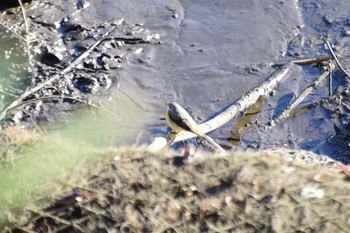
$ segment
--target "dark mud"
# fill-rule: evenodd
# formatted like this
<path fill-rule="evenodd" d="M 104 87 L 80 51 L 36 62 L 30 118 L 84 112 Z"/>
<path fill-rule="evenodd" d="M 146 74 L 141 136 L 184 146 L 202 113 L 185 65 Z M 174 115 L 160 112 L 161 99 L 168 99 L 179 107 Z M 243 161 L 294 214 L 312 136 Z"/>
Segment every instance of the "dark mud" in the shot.
<path fill-rule="evenodd" d="M 32 44 L 38 61 L 33 68 L 33 86 L 60 72 L 99 39 L 120 18 L 124 18 L 123 23 L 115 28 L 114 35 L 105 40 L 80 64 L 54 84 L 54 88 L 46 87 L 28 98 L 66 94 L 69 98 L 47 100 L 24 107 L 15 120 L 22 121 L 33 116 L 38 119 L 49 119 L 81 102 L 73 99 L 89 101 L 91 96 L 106 93 L 107 89 L 117 83 L 124 92 L 135 93 L 140 108 L 145 110 L 155 122 L 149 122 L 145 130 L 155 136 L 168 133 L 165 123 L 158 123 L 165 109 L 165 102 L 174 100 L 185 106 L 198 121 L 204 121 L 260 83 L 276 69 L 274 65 L 305 57 L 322 57 L 330 54 L 322 39 L 330 40 L 344 67 L 348 67 L 349 17 L 346 11 L 350 5 L 345 1 L 269 1 L 262 3 L 255 1 L 228 1 L 214 2 L 163 0 L 155 0 L 145 3 L 140 0 L 125 3 L 95 0 L 67 3 L 59 1 L 35 1 L 28 9 L 30 28 L 33 37 Z M 278 88 L 271 97 L 261 101 L 254 114 L 247 114 L 243 120 L 231 123 L 211 134 L 220 143 L 228 147 L 252 148 L 259 149 L 274 146 L 283 146 L 314 151 L 348 163 L 349 159 L 348 147 L 338 143 L 339 132 L 345 131 L 348 124 L 347 117 L 338 117 L 348 115 L 347 98 L 342 98 L 343 102 L 335 101 L 348 92 L 348 82 L 343 73 L 338 71 L 333 74 L 332 96 L 328 98 L 328 89 L 326 81 L 308 97 L 290 119 L 272 129 L 266 125 L 276 115 L 315 78 L 323 72 L 322 68 L 305 65 L 295 67 L 290 75 Z M 19 10 L 12 12 L 3 15 L 4 20 L 20 14 Z M 23 23 L 17 23 L 16 31 L 23 31 Z M 339 136 L 346 142 L 348 137 Z M 15 20 L 8 25 L 15 25 Z"/>

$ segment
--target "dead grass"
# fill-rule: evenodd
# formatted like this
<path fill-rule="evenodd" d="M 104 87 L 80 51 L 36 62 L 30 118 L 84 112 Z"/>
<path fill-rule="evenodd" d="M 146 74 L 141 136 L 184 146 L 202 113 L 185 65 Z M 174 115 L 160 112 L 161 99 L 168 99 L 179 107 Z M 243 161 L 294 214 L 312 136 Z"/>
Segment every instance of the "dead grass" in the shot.
<path fill-rule="evenodd" d="M 16 125 L 16 126 L 9 127 L 4 130 L 0 132 L 0 161 L 11 162 L 12 162 L 16 159 L 16 155 L 23 147 L 40 139 L 40 135 L 33 130 L 23 129 L 22 129 L 20 125 Z"/>
<path fill-rule="evenodd" d="M 204 157 L 189 164 L 170 152 L 165 151 L 159 154 L 152 154 L 142 149 L 129 148 L 114 150 L 102 153 L 98 162 L 66 181 L 75 187 L 70 194 L 64 192 L 49 202 L 44 202 L 39 205 L 28 204 L 21 222 L 14 222 L 7 232 L 151 232 L 316 232 L 346 232 L 349 222 L 350 204 L 348 194 L 350 190 L 350 184 L 345 175 L 332 171 L 329 167 L 309 166 L 287 162 L 279 156 L 271 153 L 235 153 L 224 157 L 220 156 Z M 116 155 L 119 160 L 114 160 Z"/>

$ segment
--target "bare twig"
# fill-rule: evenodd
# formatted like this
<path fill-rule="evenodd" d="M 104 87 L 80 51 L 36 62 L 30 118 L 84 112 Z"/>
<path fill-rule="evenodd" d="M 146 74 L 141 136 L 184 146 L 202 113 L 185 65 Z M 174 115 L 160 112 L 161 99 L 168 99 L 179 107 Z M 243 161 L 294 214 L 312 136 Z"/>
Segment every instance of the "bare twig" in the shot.
<path fill-rule="evenodd" d="M 315 87 L 320 83 L 329 75 L 330 71 L 326 71 L 320 75 L 317 79 L 315 79 L 313 83 L 306 87 L 298 97 L 275 119 L 268 124 L 272 126 L 275 125 L 284 119 L 288 117 L 293 110 L 312 92 L 314 88 Z"/>
<path fill-rule="evenodd" d="M 333 64 L 334 63 L 330 62 L 328 68 L 329 66 L 329 96 L 331 96 L 333 92 L 332 89 L 332 84 L 333 86 L 332 80 Z"/>
<path fill-rule="evenodd" d="M 1 22 L 0 21 L 0 26 L 4 27 L 5 29 L 11 32 L 14 36 L 23 41 L 26 41 L 26 39 L 22 36 L 13 30 L 11 29 Z"/>
<path fill-rule="evenodd" d="M 338 66 L 346 75 L 349 80 L 350 80 L 350 75 L 348 73 L 342 66 L 334 52 L 330 44 L 326 39 L 325 42 L 336 62 Z"/>
<path fill-rule="evenodd" d="M 292 61 L 292 63 L 300 65 L 315 64 L 319 64 L 324 62 L 327 61 L 333 60 L 335 58 L 332 56 L 327 56 L 329 57 L 317 58 L 304 59 L 296 60 Z"/>
<path fill-rule="evenodd" d="M 27 36 L 29 31 L 29 26 L 28 24 L 26 15 L 22 1 L 23 0 L 18 0 L 18 2 L 19 2 L 22 13 L 24 20 L 26 31 Z"/>
<path fill-rule="evenodd" d="M 226 151 L 217 143 L 210 137 L 207 135 L 206 134 L 204 138 L 213 146 L 213 150 L 214 149 L 217 151 L 222 153 L 226 153 Z"/>
<path fill-rule="evenodd" d="M 60 74 L 61 75 L 63 75 L 67 73 L 74 67 L 79 63 L 85 59 L 85 58 L 89 56 L 89 55 L 101 42 L 105 40 L 114 29 L 116 27 L 112 27 L 102 35 L 101 39 L 97 41 L 86 51 L 81 55 L 73 62 L 63 70 Z M 120 25 L 123 21 L 122 19 L 117 22 L 117 25 Z M 46 81 L 47 82 L 50 80 Z"/>
<path fill-rule="evenodd" d="M 19 2 L 22 13 L 25 26 L 25 31 L 26 31 L 25 35 L 26 37 L 25 39 L 27 47 L 27 51 L 30 67 L 29 69 L 31 69 L 32 65 L 31 56 L 31 51 L 29 37 L 29 25 L 27 19 L 25 10 L 23 5 L 22 0 L 18 0 L 18 2 Z"/>

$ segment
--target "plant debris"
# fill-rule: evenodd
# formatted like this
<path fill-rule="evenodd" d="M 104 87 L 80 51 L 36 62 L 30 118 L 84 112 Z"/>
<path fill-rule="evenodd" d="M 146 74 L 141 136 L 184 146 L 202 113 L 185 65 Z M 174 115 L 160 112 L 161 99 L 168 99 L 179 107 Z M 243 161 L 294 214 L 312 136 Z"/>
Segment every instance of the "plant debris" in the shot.
<path fill-rule="evenodd" d="M 350 190 L 350 184 L 343 174 L 334 172 L 327 166 L 304 164 L 286 161 L 281 154 L 274 152 L 262 152 L 256 153 L 240 152 L 224 156 L 204 156 L 179 165 L 174 162 L 174 153 L 165 151 L 157 154 L 151 153 L 139 148 L 127 148 L 106 152 L 98 162 L 79 175 L 67 180 L 74 188 L 51 201 L 44 201 L 39 205 L 29 204 L 20 220 L 8 225 L 6 232 L 148 232 L 220 232 L 224 231 L 239 232 L 295 232 L 299 231 L 334 232 L 343 232 L 347 230 L 350 205 L 348 194 Z M 313 178 L 322 173 L 322 183 Z M 288 172 L 289 167 L 294 167 L 293 172 Z M 285 155 L 292 152 L 285 150 Z M 113 159 L 118 155 L 119 160 Z"/>

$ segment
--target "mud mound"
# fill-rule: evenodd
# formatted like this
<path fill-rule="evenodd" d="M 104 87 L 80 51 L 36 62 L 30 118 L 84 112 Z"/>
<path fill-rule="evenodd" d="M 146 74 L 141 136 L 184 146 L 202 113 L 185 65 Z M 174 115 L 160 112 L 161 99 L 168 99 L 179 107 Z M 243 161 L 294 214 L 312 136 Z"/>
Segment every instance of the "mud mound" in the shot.
<path fill-rule="evenodd" d="M 167 152 L 160 154 L 151 154 L 142 150 L 129 149 L 115 152 L 109 152 L 90 168 L 67 183 L 76 183 L 74 191 L 49 204 L 45 203 L 40 207 L 29 204 L 21 221 L 12 224 L 12 229 L 8 228 L 6 232 L 208 232 L 312 232 L 343 232 L 347 230 L 350 203 L 348 195 L 350 186 L 344 175 L 335 172 L 328 166 L 307 166 L 285 161 L 279 154 L 262 152 L 257 154 L 249 153 L 238 153 L 227 156 L 214 156 L 197 159 L 190 163 L 181 157 L 175 157 Z"/>

